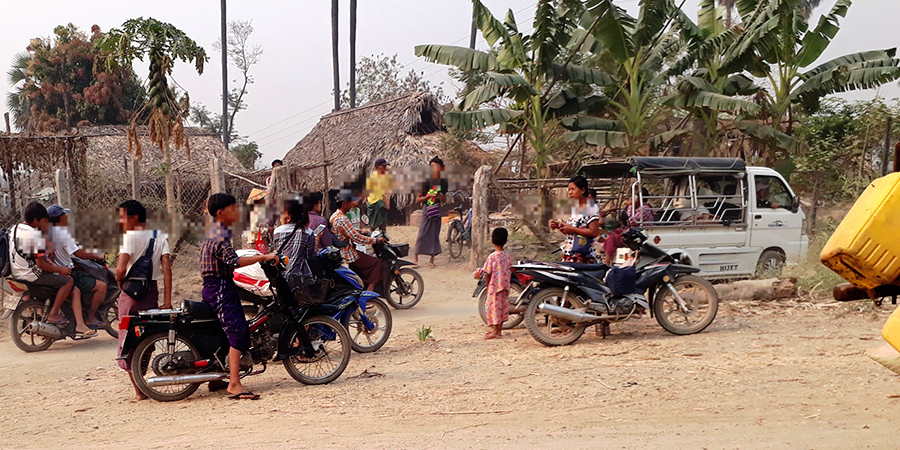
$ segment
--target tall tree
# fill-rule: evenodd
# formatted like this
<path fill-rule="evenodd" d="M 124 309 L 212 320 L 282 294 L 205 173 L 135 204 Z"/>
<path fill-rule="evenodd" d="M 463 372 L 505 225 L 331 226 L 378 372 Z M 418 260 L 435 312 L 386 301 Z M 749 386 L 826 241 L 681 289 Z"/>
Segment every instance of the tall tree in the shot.
<path fill-rule="evenodd" d="M 356 39 L 357 17 L 357 0 L 350 0 L 350 9 L 349 13 L 350 17 L 350 28 L 349 32 L 350 44 L 349 50 L 350 58 L 350 71 L 349 75 L 350 79 L 350 108 L 356 108 Z"/>
<path fill-rule="evenodd" d="M 332 0 L 331 15 L 332 47 L 333 79 L 334 111 L 340 110 L 340 76 L 339 53 L 338 49 L 339 45 L 339 36 L 338 32 L 339 20 L 339 0 Z"/>
<path fill-rule="evenodd" d="M 404 74 L 403 71 L 404 67 L 398 60 L 396 54 L 390 57 L 380 54 L 361 58 L 356 71 L 357 85 L 357 105 L 364 105 L 397 97 L 412 92 L 424 91 L 433 93 L 443 104 L 446 100 L 441 86 L 435 86 L 423 77 L 422 73 L 411 70 Z M 341 101 L 342 107 L 351 107 L 349 85 L 347 90 L 341 92 Z"/>
<path fill-rule="evenodd" d="M 162 150 L 166 185 L 167 210 L 172 221 L 172 235 L 178 237 L 180 216 L 177 212 L 172 177 L 172 160 L 170 141 L 177 150 L 183 148 L 190 154 L 189 142 L 184 133 L 184 121 L 190 111 L 188 93 L 184 95 L 183 103 L 178 101 L 168 85 L 176 60 L 192 63 L 198 74 L 202 74 L 204 65 L 208 59 L 206 52 L 182 31 L 171 24 L 151 18 L 128 19 L 120 29 L 113 29 L 103 37 L 99 45 L 110 53 L 107 63 L 109 68 L 120 64 L 130 67 L 134 59 L 149 58 L 149 102 L 143 107 L 150 109 L 149 120 L 150 140 Z M 128 130 L 129 149 L 141 156 L 140 140 L 137 131 L 137 121 L 133 118 Z"/>
<path fill-rule="evenodd" d="M 53 131 L 80 125 L 122 124 L 127 122 L 144 94 L 139 82 L 130 68 L 108 68 L 95 64 L 95 60 L 106 56 L 93 45 L 101 38 L 100 28 L 94 25 L 90 38 L 73 25 L 55 27 L 53 38 L 32 40 L 25 53 L 17 56 L 8 75 L 14 92 L 6 98 L 13 113 L 16 127 L 24 131 Z"/>
<path fill-rule="evenodd" d="M 229 23 L 226 39 L 226 47 L 222 46 L 221 40 L 217 40 L 213 45 L 217 49 L 227 48 L 227 53 L 230 63 L 238 69 L 242 79 L 234 81 L 239 85 L 231 89 L 227 96 L 227 106 L 228 116 L 225 122 L 225 128 L 217 127 L 219 129 L 228 131 L 228 141 L 231 142 L 235 140 L 238 133 L 234 131 L 236 114 L 247 109 L 245 98 L 249 91 L 249 86 L 255 82 L 250 72 L 251 67 L 259 63 L 264 50 L 258 45 L 250 45 L 249 40 L 254 30 L 251 21 L 234 20 Z"/>
<path fill-rule="evenodd" d="M 228 52 L 227 48 L 228 44 L 227 33 L 227 23 L 226 6 L 227 0 L 221 0 L 220 7 L 220 26 L 221 30 L 220 47 L 222 71 L 222 139 L 225 147 L 229 149 L 230 141 L 230 123 L 227 122 L 228 115 L 228 97 L 229 93 L 228 84 Z"/>

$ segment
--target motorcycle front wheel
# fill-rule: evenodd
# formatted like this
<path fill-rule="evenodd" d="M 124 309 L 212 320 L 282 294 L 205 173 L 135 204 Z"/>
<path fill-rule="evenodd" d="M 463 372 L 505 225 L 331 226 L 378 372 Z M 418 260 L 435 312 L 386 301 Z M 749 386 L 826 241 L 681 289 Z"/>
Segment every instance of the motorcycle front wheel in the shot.
<path fill-rule="evenodd" d="M 171 358 L 168 347 L 168 332 L 160 332 L 148 336 L 138 344 L 132 356 L 131 365 L 131 373 L 135 383 L 140 391 L 154 400 L 165 402 L 181 400 L 190 396 L 198 389 L 201 383 L 188 383 L 173 385 L 151 387 L 147 383 L 147 379 L 155 376 L 178 375 L 164 371 L 163 366 L 168 363 Z M 192 343 L 181 335 L 176 335 L 175 340 L 174 357 L 196 361 L 200 359 L 199 353 Z"/>
<path fill-rule="evenodd" d="M 390 335 L 392 328 L 392 317 L 389 306 L 380 298 L 374 298 L 366 300 L 366 309 L 365 313 L 367 318 L 374 326 L 372 330 L 367 330 L 360 313 L 359 307 L 352 313 L 346 326 L 351 337 L 351 345 L 353 350 L 359 353 L 368 353 L 376 351 L 382 347 L 387 341 Z"/>
<path fill-rule="evenodd" d="M 711 324 L 717 314 L 718 302 L 717 294 L 713 286 L 706 280 L 697 276 L 685 275 L 675 279 L 672 286 L 684 302 L 686 310 L 681 309 L 672 290 L 665 284 L 661 285 L 657 291 L 654 300 L 653 309 L 658 322 L 666 331 L 678 335 L 685 335 L 699 333 Z"/>
<path fill-rule="evenodd" d="M 100 319 L 103 323 L 103 329 L 112 337 L 117 339 L 119 334 L 118 326 L 119 324 L 118 309 L 117 302 L 116 302 L 100 310 L 98 314 Z"/>
<path fill-rule="evenodd" d="M 293 356 L 284 360 L 284 365 L 289 374 L 296 380 L 304 384 L 311 385 L 327 384 L 338 378 L 342 374 L 349 362 L 351 351 L 351 339 L 345 327 L 334 319 L 326 316 L 314 316 L 304 320 L 301 325 L 308 333 L 316 354 L 311 357 L 303 356 Z M 294 331 L 291 335 L 287 336 L 288 342 L 291 347 L 300 347 L 299 331 Z"/>
<path fill-rule="evenodd" d="M 389 295 L 385 298 L 391 306 L 397 309 L 408 309 L 413 307 L 421 300 L 424 290 L 424 281 L 421 275 L 414 269 L 407 267 L 399 269 L 399 274 L 392 274 L 392 279 L 390 285 L 390 290 Z"/>
<path fill-rule="evenodd" d="M 9 328 L 11 337 L 16 347 L 25 352 L 36 352 L 45 350 L 53 344 L 54 339 L 49 337 L 36 334 L 31 332 L 31 324 L 42 321 L 45 306 L 43 302 L 35 300 L 29 300 L 19 304 L 10 317 L 10 324 Z"/>
<path fill-rule="evenodd" d="M 514 307 L 523 291 L 523 289 L 521 285 L 511 282 L 509 292 L 509 303 L 510 311 Z M 524 319 L 524 313 L 514 313 L 510 312 L 509 316 L 509 320 L 503 323 L 502 329 L 512 329 L 521 324 Z M 487 324 L 487 288 L 484 288 L 479 297 L 479 313 L 483 323 Z"/>
<path fill-rule="evenodd" d="M 571 344 L 580 338 L 588 325 L 560 318 L 554 317 L 538 311 L 538 305 L 545 303 L 570 309 L 579 309 L 584 308 L 584 304 L 577 296 L 558 287 L 541 290 L 530 302 L 525 314 L 525 326 L 533 338 L 545 346 L 559 346 Z"/>

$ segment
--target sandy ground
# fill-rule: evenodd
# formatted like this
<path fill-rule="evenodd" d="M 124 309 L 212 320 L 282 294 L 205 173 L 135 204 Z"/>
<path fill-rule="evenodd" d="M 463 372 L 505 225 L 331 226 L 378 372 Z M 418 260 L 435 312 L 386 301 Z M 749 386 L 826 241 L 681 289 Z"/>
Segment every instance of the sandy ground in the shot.
<path fill-rule="evenodd" d="M 328 386 L 298 385 L 279 364 L 244 382 L 263 397 L 258 401 L 231 401 L 204 388 L 188 399 L 177 403 L 135 402 L 125 375 L 114 364 L 116 341 L 106 336 L 82 342 L 60 341 L 44 352 L 28 355 L 17 350 L 5 333 L 0 339 L 0 424 L 0 448 L 309 448 L 531 448 L 535 447 L 629 449 L 810 449 L 897 448 L 896 412 L 900 406 L 900 378 L 864 356 L 862 351 L 882 344 L 879 331 L 891 307 L 874 308 L 861 304 L 833 306 L 824 301 L 730 302 L 722 305 L 716 321 L 702 334 L 680 337 L 666 333 L 650 317 L 612 326 L 613 335 L 604 340 L 589 332 L 571 347 L 547 348 L 534 341 L 522 327 L 506 333 L 501 340 L 487 341 L 470 292 L 475 283 L 468 269 L 439 256 L 440 269 L 421 269 L 427 287 L 424 299 L 414 309 L 394 312 L 394 333 L 384 349 L 370 355 L 354 354 L 344 376 Z M 432 327 L 434 339 L 423 343 L 416 339 L 416 330 L 423 325 Z M 365 370 L 378 376 L 359 377 Z"/>

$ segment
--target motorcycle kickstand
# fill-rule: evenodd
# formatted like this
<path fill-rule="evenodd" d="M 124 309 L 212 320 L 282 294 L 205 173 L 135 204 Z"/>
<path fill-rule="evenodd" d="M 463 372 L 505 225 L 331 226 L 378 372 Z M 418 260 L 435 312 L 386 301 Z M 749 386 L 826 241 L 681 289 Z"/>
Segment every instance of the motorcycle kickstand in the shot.
<path fill-rule="evenodd" d="M 602 322 L 595 325 L 595 331 L 596 335 L 604 339 L 611 334 L 609 322 Z"/>

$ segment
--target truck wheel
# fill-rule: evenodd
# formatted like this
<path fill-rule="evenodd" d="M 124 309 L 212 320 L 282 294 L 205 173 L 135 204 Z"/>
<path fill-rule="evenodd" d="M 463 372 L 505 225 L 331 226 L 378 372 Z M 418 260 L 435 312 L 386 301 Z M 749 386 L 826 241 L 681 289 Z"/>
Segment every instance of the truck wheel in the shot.
<path fill-rule="evenodd" d="M 762 254 L 757 265 L 756 272 L 756 278 L 759 279 L 776 278 L 781 276 L 782 274 L 785 263 L 785 257 L 781 252 L 774 250 L 765 250 Z"/>

